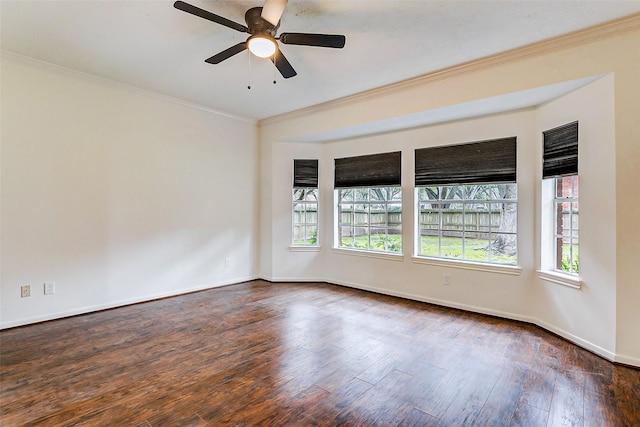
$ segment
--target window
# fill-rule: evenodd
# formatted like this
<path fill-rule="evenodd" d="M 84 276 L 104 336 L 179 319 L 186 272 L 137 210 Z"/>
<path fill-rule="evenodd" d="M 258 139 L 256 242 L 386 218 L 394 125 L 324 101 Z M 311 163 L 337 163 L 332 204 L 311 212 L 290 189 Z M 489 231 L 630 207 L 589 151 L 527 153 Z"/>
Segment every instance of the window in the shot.
<path fill-rule="evenodd" d="M 547 231 L 547 235 L 543 237 L 543 250 L 550 251 L 553 255 L 553 261 L 549 262 L 549 257 L 541 256 L 547 269 L 575 275 L 579 274 L 579 204 L 578 200 L 579 192 L 578 161 L 578 121 L 543 131 L 543 180 L 552 182 L 553 186 L 543 185 L 544 190 L 553 191 L 548 197 L 554 201 L 548 204 L 553 211 L 547 214 L 554 219 L 551 227 Z M 551 245 L 544 242 L 552 242 Z"/>
<path fill-rule="evenodd" d="M 401 190 L 399 186 L 389 187 L 342 188 L 338 190 L 338 247 L 376 251 L 393 252 L 398 253 L 402 252 L 402 230 L 401 226 L 402 204 Z"/>
<path fill-rule="evenodd" d="M 555 243 L 554 248 L 555 269 L 559 271 L 574 274 L 579 274 L 579 242 L 578 238 L 579 222 L 579 205 L 578 201 L 579 187 L 579 180 L 578 175 L 573 175 L 569 176 L 554 178 L 555 182 L 555 194 L 553 206 L 554 210 L 554 222 L 555 228 L 554 239 Z"/>
<path fill-rule="evenodd" d="M 482 184 L 474 185 L 430 186 L 417 188 L 419 208 L 419 238 L 418 255 L 513 265 L 517 264 L 517 184 Z"/>
<path fill-rule="evenodd" d="M 419 149 L 415 151 L 415 175 L 417 210 L 417 221 L 416 256 L 435 257 L 487 263 L 517 265 L 517 195 L 516 172 L 516 137 L 447 146 Z"/>
<path fill-rule="evenodd" d="M 335 171 L 336 223 L 335 246 L 341 248 L 396 253 L 402 253 L 402 228 L 401 224 L 402 208 L 401 173 L 401 152 L 393 152 L 337 159 L 335 159 Z"/>
<path fill-rule="evenodd" d="M 318 160 L 300 160 L 296 159 L 294 162 L 293 182 L 292 237 L 292 244 L 295 246 L 318 246 Z"/>

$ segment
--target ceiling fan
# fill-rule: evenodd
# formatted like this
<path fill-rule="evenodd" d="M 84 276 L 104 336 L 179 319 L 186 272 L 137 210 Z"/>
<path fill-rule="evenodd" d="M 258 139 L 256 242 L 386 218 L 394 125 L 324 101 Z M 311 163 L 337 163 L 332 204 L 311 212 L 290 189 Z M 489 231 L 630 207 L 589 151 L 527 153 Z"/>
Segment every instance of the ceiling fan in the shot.
<path fill-rule="evenodd" d="M 278 40 L 284 44 L 313 46 L 333 48 L 343 48 L 346 41 L 345 35 L 302 33 L 282 33 L 276 38 L 276 34 L 280 24 L 280 20 L 288 0 L 265 0 L 263 7 L 255 7 L 248 10 L 245 14 L 246 26 L 179 0 L 174 3 L 175 8 L 238 31 L 251 34 L 246 41 L 239 43 L 208 58 L 204 61 L 211 64 L 217 64 L 247 49 L 253 54 L 262 58 L 270 58 L 285 79 L 294 77 L 297 73 L 279 49 Z"/>

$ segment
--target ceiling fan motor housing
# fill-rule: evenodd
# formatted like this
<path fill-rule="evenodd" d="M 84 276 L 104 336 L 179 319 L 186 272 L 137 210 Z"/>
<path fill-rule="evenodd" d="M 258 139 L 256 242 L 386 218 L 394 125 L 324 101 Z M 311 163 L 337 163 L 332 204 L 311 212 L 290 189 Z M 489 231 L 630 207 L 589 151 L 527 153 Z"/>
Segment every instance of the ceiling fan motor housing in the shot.
<path fill-rule="evenodd" d="M 273 38 L 275 38 L 280 23 L 276 26 L 274 26 L 270 23 L 262 18 L 261 14 L 262 12 L 262 7 L 255 7 L 248 10 L 245 14 L 245 20 L 249 29 L 250 33 L 254 35 L 259 34 L 265 34 Z"/>

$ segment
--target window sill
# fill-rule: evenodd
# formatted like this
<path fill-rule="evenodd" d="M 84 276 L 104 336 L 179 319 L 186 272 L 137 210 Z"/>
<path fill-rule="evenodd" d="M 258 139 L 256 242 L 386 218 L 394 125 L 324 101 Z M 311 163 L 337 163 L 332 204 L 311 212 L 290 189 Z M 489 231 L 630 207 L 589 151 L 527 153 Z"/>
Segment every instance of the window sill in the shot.
<path fill-rule="evenodd" d="M 537 270 L 537 274 L 540 279 L 549 282 L 566 286 L 576 289 L 581 289 L 582 282 L 578 276 L 574 276 L 553 271 L 544 270 Z"/>
<path fill-rule="evenodd" d="M 451 259 L 436 258 L 413 256 L 412 259 L 413 262 L 419 264 L 433 265 L 442 267 L 446 267 L 471 270 L 519 276 L 522 272 L 522 268 L 518 266 L 483 263 Z"/>
<path fill-rule="evenodd" d="M 355 256 L 381 259 L 397 261 L 403 261 L 405 256 L 401 254 L 378 252 L 372 251 L 368 251 L 353 249 L 337 248 L 333 248 L 333 252 L 340 254 Z"/>
<path fill-rule="evenodd" d="M 296 245 L 293 245 L 289 246 L 289 251 L 294 252 L 319 252 L 321 248 L 319 247 L 321 246 L 308 246 Z"/>

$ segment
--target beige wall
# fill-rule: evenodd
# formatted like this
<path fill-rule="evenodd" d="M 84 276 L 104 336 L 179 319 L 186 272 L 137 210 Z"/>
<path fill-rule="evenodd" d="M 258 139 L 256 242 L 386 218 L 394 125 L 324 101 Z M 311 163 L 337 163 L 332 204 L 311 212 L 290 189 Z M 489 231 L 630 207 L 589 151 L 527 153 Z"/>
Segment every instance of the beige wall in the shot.
<path fill-rule="evenodd" d="M 635 222 L 640 215 L 640 199 L 625 195 L 632 194 L 639 177 L 640 103 L 638 99 L 640 67 L 640 16 L 615 26 L 602 28 L 516 51 L 325 105 L 261 122 L 262 166 L 270 171 L 271 190 L 262 194 L 261 201 L 272 217 L 262 219 L 268 228 L 262 230 L 261 253 L 271 253 L 271 264 L 261 273 L 274 279 L 323 279 L 348 285 L 532 321 L 561 334 L 609 358 L 640 366 L 640 311 L 636 309 L 640 296 L 640 284 L 635 278 L 640 232 Z M 508 135 L 518 135 L 520 264 L 522 270 L 519 276 L 455 269 L 451 267 L 416 264 L 411 258 L 413 147 L 477 140 Z M 400 261 L 347 255 L 332 249 L 332 161 L 336 157 L 402 149 L 403 153 L 404 227 L 404 258 Z M 551 122 L 565 123 L 562 112 L 587 122 L 589 149 L 581 153 L 582 194 L 587 212 L 581 233 L 581 253 L 585 248 L 584 286 L 578 290 L 538 280 L 535 270 L 539 265 L 540 186 L 539 181 L 540 131 Z M 584 91 L 534 109 L 376 136 L 328 143 L 309 144 L 284 142 L 302 136 L 438 108 L 600 74 L 608 75 Z M 289 251 L 291 158 L 314 155 L 321 160 L 322 248 L 317 252 L 303 253 Z M 455 284 L 444 288 L 440 278 L 445 271 L 451 274 Z M 612 209 L 605 212 L 596 199 L 602 196 Z"/>
<path fill-rule="evenodd" d="M 535 308 L 534 318 L 538 324 L 569 338 L 610 358 L 614 357 L 616 345 L 616 253 L 616 195 L 614 85 L 614 76 L 610 74 L 574 92 L 537 108 L 536 126 L 538 133 L 577 120 L 579 121 L 580 229 L 580 269 L 581 289 L 577 290 L 539 279 L 534 282 Z M 539 201 L 550 200 L 550 196 L 542 194 L 538 183 L 537 212 L 536 265 L 541 266 L 540 251 L 549 251 L 553 242 L 548 239 L 545 243 L 540 224 L 544 216 L 550 221 L 551 211 L 542 207 Z M 535 159 L 542 159 L 542 143 L 538 141 Z M 536 179 L 541 180 L 541 168 L 537 168 Z M 552 193 L 552 185 L 547 185 L 545 189 Z"/>
<path fill-rule="evenodd" d="M 2 59 L 1 200 L 1 327 L 6 327 L 255 278 L 258 273 L 258 152 L 256 123 L 220 116 L 79 74 L 4 55 Z M 43 295 L 44 281 L 56 281 L 56 295 Z M 31 284 L 31 298 L 20 298 L 20 284 Z M 225 258 L 230 258 L 230 267 L 225 268 Z"/>

